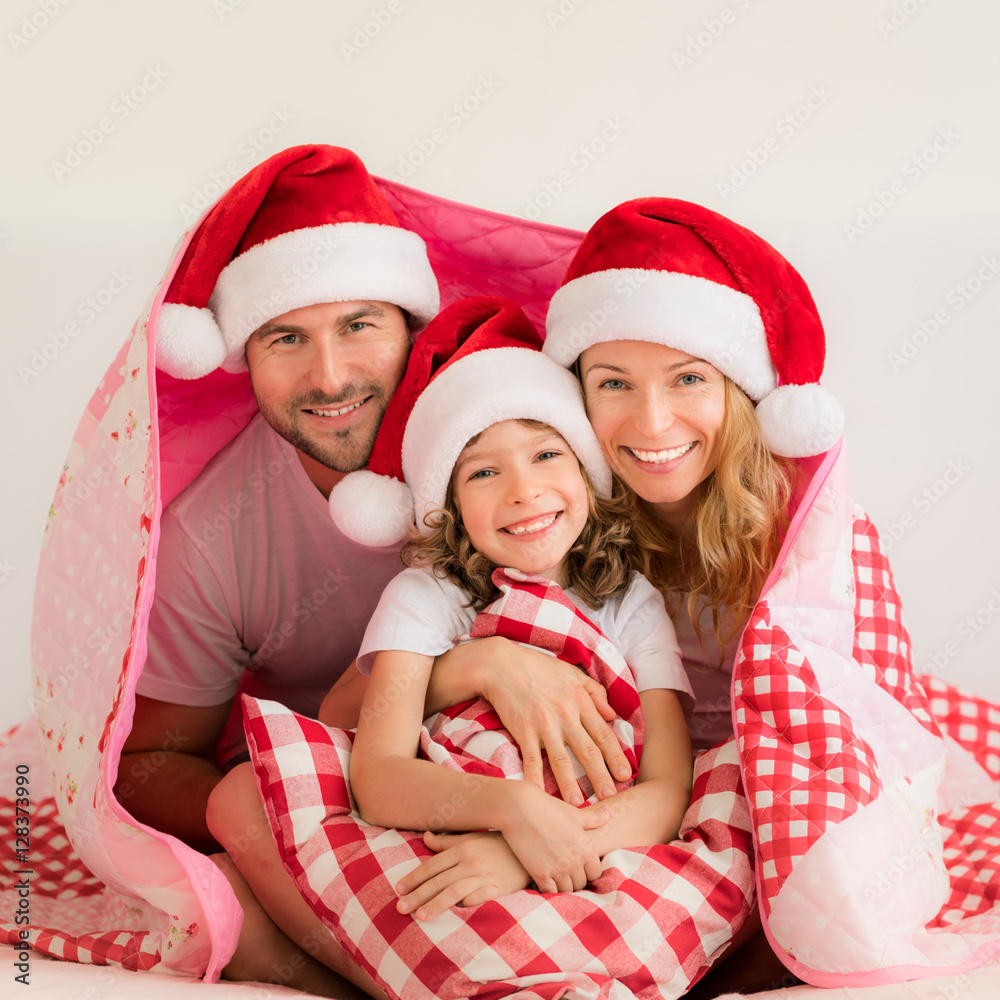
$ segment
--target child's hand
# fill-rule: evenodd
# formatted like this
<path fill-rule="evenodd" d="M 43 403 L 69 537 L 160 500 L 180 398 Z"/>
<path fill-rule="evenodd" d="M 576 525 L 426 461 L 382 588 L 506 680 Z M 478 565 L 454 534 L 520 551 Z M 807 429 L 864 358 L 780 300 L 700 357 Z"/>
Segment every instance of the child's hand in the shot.
<path fill-rule="evenodd" d="M 586 831 L 605 826 L 610 817 L 610 810 L 602 804 L 581 811 L 525 783 L 518 783 L 509 818 L 500 831 L 541 892 L 572 891 L 584 888 L 588 882 L 597 879 L 602 873 L 601 859 Z"/>
<path fill-rule="evenodd" d="M 500 833 L 437 834 L 426 832 L 423 841 L 431 849 L 439 852 L 401 880 L 395 887 L 401 896 L 396 908 L 403 913 L 413 913 L 418 920 L 429 920 L 454 905 L 469 906 L 488 901 L 529 886 L 532 880 Z"/>

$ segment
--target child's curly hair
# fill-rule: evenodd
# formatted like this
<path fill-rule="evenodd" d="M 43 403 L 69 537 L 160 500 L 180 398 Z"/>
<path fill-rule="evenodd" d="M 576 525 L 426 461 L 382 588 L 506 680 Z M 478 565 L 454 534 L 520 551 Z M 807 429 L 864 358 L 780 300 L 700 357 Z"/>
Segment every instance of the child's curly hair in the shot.
<path fill-rule="evenodd" d="M 611 499 L 602 498 L 596 492 L 582 464 L 579 469 L 586 485 L 590 515 L 580 535 L 567 555 L 567 585 L 575 590 L 590 608 L 598 609 L 611 597 L 627 588 L 635 558 L 630 499 L 618 488 Z M 431 530 L 429 534 L 421 534 L 415 527 L 401 554 L 404 564 L 413 567 L 429 567 L 439 577 L 450 579 L 471 595 L 467 605 L 479 612 L 499 594 L 490 577 L 496 566 L 474 548 L 464 527 L 453 489 L 449 483 L 444 508 L 429 512 L 423 521 Z M 536 420 L 522 419 L 518 422 L 535 429 L 556 429 Z M 477 434 L 466 443 L 466 448 L 479 438 Z"/>

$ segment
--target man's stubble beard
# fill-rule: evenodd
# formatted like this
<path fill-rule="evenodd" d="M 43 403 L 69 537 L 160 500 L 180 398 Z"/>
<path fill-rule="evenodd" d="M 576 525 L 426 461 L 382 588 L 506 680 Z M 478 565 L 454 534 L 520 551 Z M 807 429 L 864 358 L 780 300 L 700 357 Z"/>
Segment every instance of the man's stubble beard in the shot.
<path fill-rule="evenodd" d="M 387 404 L 384 387 L 375 383 L 362 386 L 348 386 L 339 394 L 342 398 L 333 400 L 313 395 L 295 398 L 281 408 L 274 408 L 255 394 L 258 407 L 266 422 L 280 435 L 301 452 L 333 471 L 345 473 L 356 471 L 367 466 Z M 371 426 L 353 426 L 324 435 L 343 443 L 342 447 L 333 449 L 310 437 L 300 426 L 302 408 L 319 409 L 336 409 L 346 401 L 360 396 L 371 396 L 365 406 L 370 409 Z"/>

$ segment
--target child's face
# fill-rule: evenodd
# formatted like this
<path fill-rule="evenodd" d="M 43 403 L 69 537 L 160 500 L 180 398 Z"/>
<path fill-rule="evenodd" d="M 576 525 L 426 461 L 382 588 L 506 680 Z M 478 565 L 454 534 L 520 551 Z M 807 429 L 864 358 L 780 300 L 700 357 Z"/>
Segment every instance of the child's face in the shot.
<path fill-rule="evenodd" d="M 589 516 L 589 496 L 578 460 L 563 438 L 553 428 L 533 428 L 512 419 L 492 425 L 460 453 L 453 474 L 453 494 L 472 545 L 495 565 L 544 576 L 563 586 L 565 557 L 581 533 Z"/>

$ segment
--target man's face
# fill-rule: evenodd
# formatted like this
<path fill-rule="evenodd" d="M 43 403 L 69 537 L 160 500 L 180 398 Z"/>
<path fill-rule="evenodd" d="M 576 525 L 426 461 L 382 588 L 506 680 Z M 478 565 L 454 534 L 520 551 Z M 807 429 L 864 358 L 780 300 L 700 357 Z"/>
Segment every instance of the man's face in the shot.
<path fill-rule="evenodd" d="M 319 304 L 288 311 L 262 326 L 248 339 L 246 357 L 255 399 L 266 421 L 304 455 L 330 470 L 345 473 L 362 468 L 367 464 L 385 409 L 404 373 L 411 344 L 403 312 L 396 306 L 383 302 L 356 301 Z"/>

